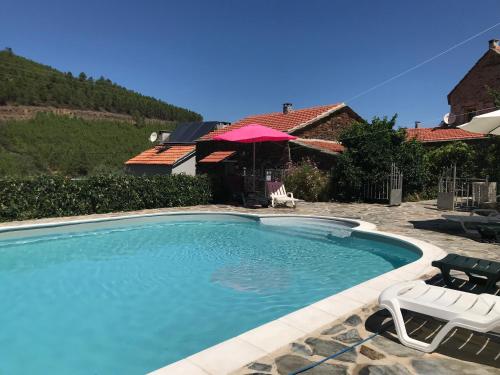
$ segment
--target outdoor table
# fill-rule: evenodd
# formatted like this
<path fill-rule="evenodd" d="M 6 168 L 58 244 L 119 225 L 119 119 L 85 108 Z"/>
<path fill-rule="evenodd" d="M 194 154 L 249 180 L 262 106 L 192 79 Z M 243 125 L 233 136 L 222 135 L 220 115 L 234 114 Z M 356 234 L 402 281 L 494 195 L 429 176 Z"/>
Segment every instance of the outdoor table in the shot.
<path fill-rule="evenodd" d="M 456 289 L 450 276 L 450 271 L 455 270 L 464 272 L 469 277 L 469 281 L 477 284 L 479 288 L 475 290 L 482 292 L 487 292 L 493 289 L 498 281 L 500 280 L 500 263 L 482 259 L 463 256 L 456 254 L 448 254 L 445 258 L 432 262 L 432 266 L 436 267 L 440 269 L 444 280 L 447 286 Z"/>

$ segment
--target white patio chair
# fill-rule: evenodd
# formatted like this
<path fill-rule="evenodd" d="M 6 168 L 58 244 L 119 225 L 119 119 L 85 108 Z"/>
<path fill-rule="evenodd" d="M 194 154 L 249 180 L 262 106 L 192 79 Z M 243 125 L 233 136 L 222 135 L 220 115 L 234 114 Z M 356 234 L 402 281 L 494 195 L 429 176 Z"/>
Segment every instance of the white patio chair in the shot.
<path fill-rule="evenodd" d="M 285 185 L 281 182 L 266 182 L 266 190 L 268 195 L 271 200 L 272 207 L 276 207 L 277 205 L 282 204 L 286 205 L 290 202 L 293 208 L 297 207 L 296 206 L 296 202 L 299 200 L 294 197 L 292 192 L 286 192 Z"/>
<path fill-rule="evenodd" d="M 379 298 L 379 304 L 390 312 L 393 318 L 399 340 L 406 346 L 425 352 L 432 352 L 437 348 L 448 332 L 457 326 L 470 330 L 484 333 L 500 327 L 500 296 L 485 294 L 480 295 L 429 285 L 420 280 L 397 284 L 388 288 L 382 292 Z M 405 309 L 430 316 L 447 322 L 436 335 L 430 344 L 409 337 L 407 333 L 401 310 Z"/>

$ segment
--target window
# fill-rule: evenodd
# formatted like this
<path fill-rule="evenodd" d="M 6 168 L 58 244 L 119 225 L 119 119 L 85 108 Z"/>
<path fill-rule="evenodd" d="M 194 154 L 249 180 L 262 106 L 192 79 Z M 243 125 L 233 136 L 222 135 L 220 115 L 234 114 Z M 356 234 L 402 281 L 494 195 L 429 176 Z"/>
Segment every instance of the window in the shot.
<path fill-rule="evenodd" d="M 467 122 L 471 121 L 474 116 L 476 116 L 476 109 L 474 108 L 467 108 L 465 112 L 465 117 L 467 120 Z"/>

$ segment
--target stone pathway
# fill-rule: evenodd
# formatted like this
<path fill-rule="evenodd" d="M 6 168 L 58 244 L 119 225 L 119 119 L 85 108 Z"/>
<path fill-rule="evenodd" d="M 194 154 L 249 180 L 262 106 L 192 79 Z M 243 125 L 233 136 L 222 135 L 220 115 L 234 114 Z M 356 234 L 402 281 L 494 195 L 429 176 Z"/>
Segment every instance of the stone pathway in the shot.
<path fill-rule="evenodd" d="M 348 347 L 362 339 L 368 338 L 381 327 L 379 323 L 367 323 L 371 321 L 389 322 L 390 326 L 385 334 L 376 336 L 357 347 L 302 373 L 306 375 L 442 375 L 474 374 L 481 375 L 500 374 L 500 360 L 494 358 L 500 353 L 500 339 L 493 339 L 486 335 L 477 335 L 471 340 L 468 332 L 464 330 L 463 334 L 458 333 L 444 344 L 436 353 L 428 354 L 402 346 L 395 337 L 391 319 L 375 305 L 365 307 L 347 318 L 336 322 L 257 361 L 233 373 L 233 375 L 287 375 L 323 359 Z M 416 330 L 428 321 L 423 317 L 414 316 L 407 324 L 409 330 Z M 478 347 L 482 347 L 486 344 L 488 348 L 482 356 L 475 356 Z M 458 348 L 469 339 L 468 344 L 472 350 L 465 349 L 463 353 Z M 468 358 L 473 355 L 473 361 L 462 361 L 461 357 Z M 454 354 L 446 355 L 441 352 L 453 352 Z M 429 331 L 424 329 L 423 334 L 428 335 Z"/>
<path fill-rule="evenodd" d="M 378 336 L 335 359 L 327 361 L 303 374 L 310 375 L 330 374 L 335 375 L 439 375 L 472 374 L 483 375 L 500 374 L 500 342 L 497 338 L 483 335 L 470 336 L 470 331 L 457 334 L 436 352 L 431 354 L 426 354 L 404 347 L 392 335 Z M 69 218 L 72 220 L 105 217 L 113 217 L 133 214 L 181 211 L 217 211 L 248 212 L 258 214 L 303 214 L 340 217 L 360 219 L 376 224 L 379 230 L 405 235 L 423 240 L 438 246 L 446 251 L 472 256 L 500 261 L 500 244 L 481 243 L 477 238 L 470 237 L 462 232 L 458 224 L 450 223 L 442 219 L 443 212 L 436 209 L 435 200 L 412 203 L 405 203 L 398 207 L 391 207 L 377 204 L 349 203 L 299 203 L 298 209 L 260 209 L 254 210 L 222 205 L 213 205 L 182 208 L 162 209 L 88 216 Z M 369 329 L 368 322 L 376 319 L 377 315 L 381 314 L 376 306 L 366 306 L 354 315 L 338 321 L 283 348 L 274 353 L 246 366 L 234 374 L 243 375 L 287 374 L 321 359 L 371 335 L 377 329 Z M 21 224 L 51 222 L 56 222 L 62 219 L 43 219 L 22 222 L 0 223 L 0 226 L 15 226 Z M 432 332 L 424 325 L 422 330 L 418 327 L 423 318 L 415 317 L 415 331 L 424 333 L 431 336 Z M 469 344 L 465 347 L 461 347 L 466 340 Z"/>

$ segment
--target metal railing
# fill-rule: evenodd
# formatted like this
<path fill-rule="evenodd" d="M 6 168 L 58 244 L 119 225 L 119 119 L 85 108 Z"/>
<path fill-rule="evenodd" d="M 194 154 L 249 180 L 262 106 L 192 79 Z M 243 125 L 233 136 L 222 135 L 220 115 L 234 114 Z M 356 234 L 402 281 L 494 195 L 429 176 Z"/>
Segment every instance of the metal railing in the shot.
<path fill-rule="evenodd" d="M 390 171 L 388 175 L 378 180 L 365 180 L 362 185 L 360 195 L 361 199 L 368 201 L 383 201 L 387 202 L 391 205 L 397 205 L 401 204 L 402 198 L 402 194 L 403 176 L 402 172 L 398 169 L 394 163 L 392 163 Z"/>
<path fill-rule="evenodd" d="M 481 203 L 488 202 L 490 194 L 489 191 L 490 183 L 488 178 L 458 177 L 457 166 L 453 165 L 447 168 L 444 168 L 440 176 L 438 186 L 438 200 L 437 204 L 439 209 L 454 210 L 471 210 L 480 207 Z"/>

